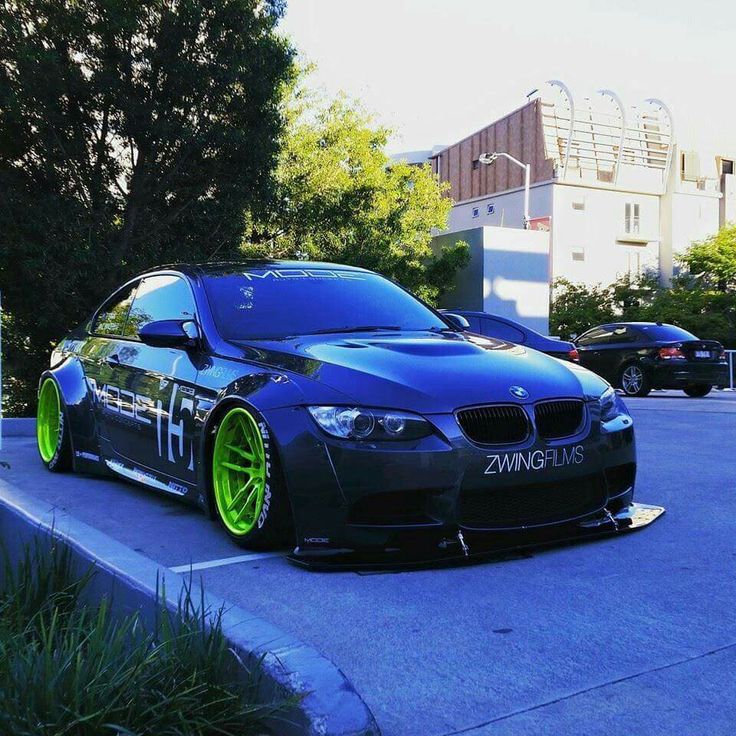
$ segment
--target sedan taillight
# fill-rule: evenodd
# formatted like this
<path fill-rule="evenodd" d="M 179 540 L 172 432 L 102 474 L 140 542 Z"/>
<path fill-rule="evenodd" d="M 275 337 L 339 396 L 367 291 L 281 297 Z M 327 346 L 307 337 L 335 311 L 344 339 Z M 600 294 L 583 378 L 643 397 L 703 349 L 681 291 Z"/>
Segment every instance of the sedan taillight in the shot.
<path fill-rule="evenodd" d="M 659 349 L 658 354 L 659 358 L 664 359 L 685 359 L 686 357 L 684 353 L 680 349 L 676 347 L 663 347 Z"/>
<path fill-rule="evenodd" d="M 568 360 L 572 361 L 573 362 L 579 362 L 580 360 L 579 354 L 577 349 L 575 348 L 574 348 L 568 352 L 567 355 Z"/>

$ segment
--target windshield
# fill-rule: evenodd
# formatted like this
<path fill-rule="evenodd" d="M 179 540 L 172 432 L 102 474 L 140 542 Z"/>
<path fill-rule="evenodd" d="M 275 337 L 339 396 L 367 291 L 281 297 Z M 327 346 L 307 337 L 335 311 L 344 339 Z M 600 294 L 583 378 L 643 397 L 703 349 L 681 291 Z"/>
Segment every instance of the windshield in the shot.
<path fill-rule="evenodd" d="M 374 329 L 409 330 L 447 329 L 447 324 L 411 295 L 393 283 L 376 274 L 336 269 L 282 268 L 246 269 L 240 273 L 210 274 L 203 277 L 204 285 L 218 330 L 225 339 L 279 339 L 291 336 L 335 332 L 366 331 Z"/>

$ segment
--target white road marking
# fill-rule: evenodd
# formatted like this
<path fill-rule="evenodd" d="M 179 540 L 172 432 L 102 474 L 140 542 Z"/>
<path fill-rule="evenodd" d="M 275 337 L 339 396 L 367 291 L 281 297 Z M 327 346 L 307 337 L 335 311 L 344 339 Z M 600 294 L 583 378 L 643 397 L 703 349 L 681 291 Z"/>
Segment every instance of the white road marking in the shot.
<path fill-rule="evenodd" d="M 218 559 L 196 563 L 192 563 L 173 567 L 170 570 L 177 573 L 184 573 L 234 564 L 273 557 L 282 556 L 282 552 L 263 552 Z"/>

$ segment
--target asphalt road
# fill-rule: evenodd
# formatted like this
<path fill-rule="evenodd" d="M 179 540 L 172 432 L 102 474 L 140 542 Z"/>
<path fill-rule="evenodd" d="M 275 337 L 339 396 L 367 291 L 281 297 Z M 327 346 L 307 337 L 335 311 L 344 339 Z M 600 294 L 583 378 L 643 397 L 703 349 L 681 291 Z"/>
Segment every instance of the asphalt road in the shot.
<path fill-rule="evenodd" d="M 199 513 L 145 489 L 112 481 L 46 473 L 30 438 L 7 438 L 0 458 L 12 464 L 0 477 L 58 508 L 60 527 L 69 513 L 171 568 L 228 560 L 196 571 L 208 589 L 304 640 L 332 659 L 348 676 L 376 716 L 385 736 L 593 734 L 678 734 L 719 736 L 733 733 L 736 714 L 736 394 L 717 393 L 699 401 L 663 392 L 629 402 L 636 422 L 639 453 L 638 500 L 667 506 L 667 514 L 647 530 L 617 538 L 540 552 L 528 558 L 452 569 L 384 574 L 312 573 L 290 566 L 281 554 L 249 557 Z M 227 558 L 244 555 L 247 559 L 234 563 Z"/>

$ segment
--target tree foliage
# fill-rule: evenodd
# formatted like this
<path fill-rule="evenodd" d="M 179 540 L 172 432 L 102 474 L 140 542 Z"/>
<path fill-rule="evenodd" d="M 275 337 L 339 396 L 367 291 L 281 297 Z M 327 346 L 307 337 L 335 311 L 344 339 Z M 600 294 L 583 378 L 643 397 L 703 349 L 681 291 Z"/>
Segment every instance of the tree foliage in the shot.
<path fill-rule="evenodd" d="M 289 121 L 276 172 L 277 187 L 276 196 L 267 210 L 253 213 L 244 248 L 249 255 L 285 258 L 305 258 L 357 265 L 378 271 L 395 279 L 427 300 L 434 301 L 448 287 L 456 270 L 467 262 L 467 248 L 462 242 L 435 255 L 430 248 L 432 228 L 445 229 L 452 202 L 428 166 L 418 167 L 391 161 L 385 152 L 388 133 L 357 105 L 343 96 L 327 103 L 305 96 L 300 84 L 290 88 L 285 104 Z"/>
<path fill-rule="evenodd" d="M 732 223 L 718 230 L 719 232 L 694 245 L 681 257 L 681 261 L 689 268 L 691 274 L 700 276 L 706 284 L 720 291 L 726 291 L 736 288 L 736 223 Z"/>
<path fill-rule="evenodd" d="M 4 0 L 0 6 L 0 286 L 13 330 L 5 365 L 15 377 L 19 411 L 32 405 L 37 375 L 47 361 L 50 345 L 92 309 L 111 288 L 132 273 L 158 263 L 238 254 L 244 225 L 243 211 L 268 198 L 282 120 L 279 104 L 282 86 L 292 74 L 292 50 L 274 30 L 284 4 L 279 0 Z"/>
<path fill-rule="evenodd" d="M 703 285 L 702 281 L 684 275 L 676 278 L 670 287 L 661 286 L 652 275 L 637 279 L 622 278 L 607 287 L 576 284 L 560 279 L 554 285 L 550 317 L 550 333 L 569 338 L 599 324 L 617 321 L 658 321 L 675 324 L 705 339 L 716 339 L 728 347 L 736 347 L 736 294 L 716 290 Z"/>

